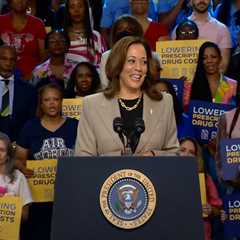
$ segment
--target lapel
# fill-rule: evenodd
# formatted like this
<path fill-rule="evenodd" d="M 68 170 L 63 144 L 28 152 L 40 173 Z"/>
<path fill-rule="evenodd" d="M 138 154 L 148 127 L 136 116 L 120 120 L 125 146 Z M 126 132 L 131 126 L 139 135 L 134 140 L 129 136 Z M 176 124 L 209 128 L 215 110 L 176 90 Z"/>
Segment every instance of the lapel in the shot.
<path fill-rule="evenodd" d="M 142 134 L 140 138 L 140 140 L 135 152 L 138 153 L 143 152 L 144 150 L 145 145 L 150 141 L 153 134 L 157 129 L 159 125 L 160 118 L 159 117 L 160 109 L 161 111 L 160 106 L 161 106 L 158 101 L 155 101 L 151 99 L 146 95 L 148 94 L 144 94 L 143 109 L 143 118 L 145 125 L 145 130 Z"/>
<path fill-rule="evenodd" d="M 113 141 L 121 148 L 123 147 L 122 143 L 117 133 L 114 132 L 113 127 L 113 122 L 114 118 L 119 117 L 120 117 L 120 113 L 119 106 L 116 96 L 112 99 L 107 99 L 104 97 L 103 96 L 100 107 L 101 108 L 97 109 L 97 110 L 100 117 L 103 123 L 101 127 L 106 129 L 108 133 L 112 136 Z M 106 131 L 101 131 L 104 132 Z"/>

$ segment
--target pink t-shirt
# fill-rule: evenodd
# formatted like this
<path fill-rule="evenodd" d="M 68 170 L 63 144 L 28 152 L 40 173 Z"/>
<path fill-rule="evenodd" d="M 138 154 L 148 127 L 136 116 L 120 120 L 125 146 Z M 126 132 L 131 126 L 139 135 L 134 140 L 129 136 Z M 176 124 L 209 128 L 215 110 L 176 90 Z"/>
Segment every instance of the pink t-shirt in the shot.
<path fill-rule="evenodd" d="M 232 48 L 232 44 L 229 30 L 228 29 L 224 24 L 220 22 L 209 14 L 205 20 L 201 21 L 197 20 L 195 15 L 193 14 L 187 18 L 195 22 L 198 28 L 199 32 L 199 39 L 204 39 L 213 42 L 218 45 L 220 49 Z M 176 39 L 176 26 L 172 33 L 171 37 L 172 39 Z"/>
<path fill-rule="evenodd" d="M 227 48 L 232 48 L 230 33 L 228 29 L 224 24 L 220 22 L 209 14 L 207 19 L 205 20 L 207 21 L 198 21 L 194 15 L 193 13 L 189 18 L 189 19 L 193 21 L 197 24 L 199 31 L 199 39 L 205 39 L 215 43 L 222 49 Z"/>
<path fill-rule="evenodd" d="M 11 13 L 0 16 L 0 35 L 3 41 L 8 45 L 15 46 L 17 53 L 17 67 L 21 72 L 24 76 L 29 75 L 37 64 L 39 64 L 40 60 L 39 52 L 38 39 L 45 39 L 46 34 L 44 25 L 42 20 L 30 15 L 27 15 L 27 22 L 24 28 L 20 31 L 16 31 L 12 24 L 12 17 Z"/>

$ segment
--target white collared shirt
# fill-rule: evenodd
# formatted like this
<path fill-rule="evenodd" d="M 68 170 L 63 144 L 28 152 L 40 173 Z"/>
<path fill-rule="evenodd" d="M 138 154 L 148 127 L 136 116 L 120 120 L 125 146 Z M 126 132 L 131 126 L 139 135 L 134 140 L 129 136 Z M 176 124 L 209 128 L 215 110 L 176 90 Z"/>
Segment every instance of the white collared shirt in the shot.
<path fill-rule="evenodd" d="M 14 75 L 13 75 L 6 79 L 9 79 L 9 83 L 8 85 L 9 89 L 9 93 L 10 107 L 10 115 L 12 114 L 13 108 L 13 104 L 14 88 Z M 4 88 L 4 82 L 1 80 L 6 78 L 4 78 L 0 75 L 0 112 L 2 109 L 2 96 Z"/>

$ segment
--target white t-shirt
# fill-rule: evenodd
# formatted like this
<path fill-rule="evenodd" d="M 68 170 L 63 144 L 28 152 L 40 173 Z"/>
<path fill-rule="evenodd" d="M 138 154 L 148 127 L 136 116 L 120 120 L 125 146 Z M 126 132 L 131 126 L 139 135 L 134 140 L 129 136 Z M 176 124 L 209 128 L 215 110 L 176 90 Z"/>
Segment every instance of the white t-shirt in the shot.
<path fill-rule="evenodd" d="M 14 170 L 15 179 L 11 184 L 9 177 L 4 175 L 0 174 L 0 187 L 5 188 L 6 188 L 6 195 L 10 195 L 17 196 L 21 197 L 23 205 L 23 206 L 33 202 L 30 189 L 28 185 L 28 183 L 24 175 L 18 170 Z"/>

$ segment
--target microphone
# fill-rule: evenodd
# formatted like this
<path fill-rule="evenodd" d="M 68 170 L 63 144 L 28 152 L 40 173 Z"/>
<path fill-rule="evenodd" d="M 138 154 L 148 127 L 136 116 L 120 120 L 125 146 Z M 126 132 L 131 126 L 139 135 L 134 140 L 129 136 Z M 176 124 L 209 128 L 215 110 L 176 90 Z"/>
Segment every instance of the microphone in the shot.
<path fill-rule="evenodd" d="M 135 123 L 135 130 L 136 134 L 140 136 L 145 130 L 145 126 L 144 121 L 142 118 L 136 118 Z"/>
<path fill-rule="evenodd" d="M 124 148 L 124 152 L 125 150 L 125 143 L 123 134 L 124 130 L 124 126 L 123 121 L 120 117 L 116 117 L 115 119 L 114 117 L 113 124 L 113 130 L 117 133 L 118 133 L 120 139 L 123 144 Z"/>
<path fill-rule="evenodd" d="M 134 132 L 133 130 L 132 135 L 134 139 L 133 142 L 134 140 L 134 153 L 136 149 L 140 139 L 141 134 L 145 131 L 145 124 L 143 119 L 141 118 L 136 118 L 134 125 Z"/>

